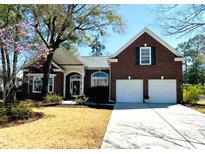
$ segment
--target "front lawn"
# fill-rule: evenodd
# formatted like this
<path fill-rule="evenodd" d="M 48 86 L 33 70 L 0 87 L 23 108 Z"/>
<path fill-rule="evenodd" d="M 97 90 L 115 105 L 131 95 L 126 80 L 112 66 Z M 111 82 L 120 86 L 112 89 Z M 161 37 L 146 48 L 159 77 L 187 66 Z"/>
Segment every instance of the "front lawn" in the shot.
<path fill-rule="evenodd" d="M 0 129 L 0 148 L 100 148 L 107 126 L 112 110 L 108 109 L 99 109 L 84 107 L 69 107 L 57 106 L 55 107 L 48 107 L 34 108 L 34 111 L 42 112 L 46 115 L 42 118 L 33 122 L 11 127 L 3 128 Z"/>

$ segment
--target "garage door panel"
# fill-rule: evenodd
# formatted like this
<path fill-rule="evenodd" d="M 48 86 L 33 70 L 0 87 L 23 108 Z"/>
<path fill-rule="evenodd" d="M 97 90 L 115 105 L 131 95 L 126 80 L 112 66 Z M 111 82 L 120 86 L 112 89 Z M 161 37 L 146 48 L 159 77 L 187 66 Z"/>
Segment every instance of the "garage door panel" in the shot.
<path fill-rule="evenodd" d="M 141 80 L 116 80 L 116 101 L 119 102 L 133 102 L 142 103 L 143 101 L 143 81 Z"/>
<path fill-rule="evenodd" d="M 176 103 L 176 80 L 149 80 L 149 98 L 150 96 L 149 101 L 151 103 Z"/>

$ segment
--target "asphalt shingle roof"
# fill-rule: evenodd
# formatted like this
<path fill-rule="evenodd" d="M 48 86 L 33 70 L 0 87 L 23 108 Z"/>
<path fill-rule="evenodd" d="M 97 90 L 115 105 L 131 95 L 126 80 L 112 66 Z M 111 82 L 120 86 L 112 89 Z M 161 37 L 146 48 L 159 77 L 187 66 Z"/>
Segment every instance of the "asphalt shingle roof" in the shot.
<path fill-rule="evenodd" d="M 101 68 L 103 67 L 107 68 L 109 67 L 108 62 L 109 61 L 107 61 L 109 57 L 103 56 L 96 57 L 94 56 L 81 56 L 77 58 L 82 62 L 82 63 L 88 67 L 101 67 Z"/>

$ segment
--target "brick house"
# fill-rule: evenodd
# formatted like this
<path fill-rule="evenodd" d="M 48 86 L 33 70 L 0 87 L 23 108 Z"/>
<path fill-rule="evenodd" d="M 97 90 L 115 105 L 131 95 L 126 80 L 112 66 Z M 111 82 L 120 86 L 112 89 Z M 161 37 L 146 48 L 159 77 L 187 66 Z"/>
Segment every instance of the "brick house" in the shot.
<path fill-rule="evenodd" d="M 109 101 L 118 102 L 135 102 L 140 103 L 144 102 L 144 98 L 149 98 L 149 103 L 180 103 L 182 99 L 182 62 L 183 58 L 178 52 L 155 34 L 147 28 L 145 28 L 135 36 L 110 57 L 106 57 L 74 56 L 69 52 L 63 48 L 57 49 L 54 55 L 49 83 L 49 92 L 54 93 L 58 93 L 64 97 L 65 99 L 83 94 L 91 87 L 102 86 L 108 87 L 109 95 Z M 34 60 L 24 67 L 24 89 L 27 96 L 33 98 L 40 96 L 42 85 L 42 71 L 39 70 L 31 65 Z"/>

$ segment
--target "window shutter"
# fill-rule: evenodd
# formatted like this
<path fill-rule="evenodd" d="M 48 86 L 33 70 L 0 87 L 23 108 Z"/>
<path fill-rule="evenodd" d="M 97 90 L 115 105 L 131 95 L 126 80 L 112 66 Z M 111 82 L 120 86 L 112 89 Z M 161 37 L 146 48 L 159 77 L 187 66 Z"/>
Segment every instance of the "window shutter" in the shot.
<path fill-rule="evenodd" d="M 139 65 L 140 63 L 140 48 L 138 47 L 136 47 L 136 65 Z"/>
<path fill-rule="evenodd" d="M 153 47 L 151 49 L 151 64 L 154 65 L 156 64 L 156 49 L 157 48 Z"/>

